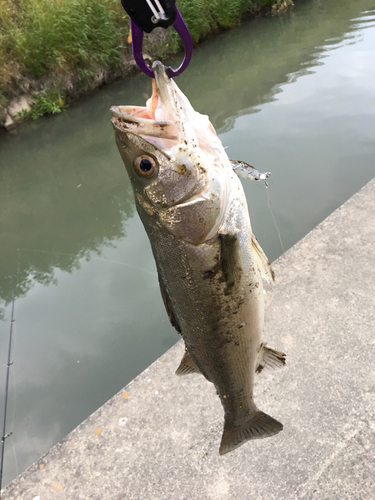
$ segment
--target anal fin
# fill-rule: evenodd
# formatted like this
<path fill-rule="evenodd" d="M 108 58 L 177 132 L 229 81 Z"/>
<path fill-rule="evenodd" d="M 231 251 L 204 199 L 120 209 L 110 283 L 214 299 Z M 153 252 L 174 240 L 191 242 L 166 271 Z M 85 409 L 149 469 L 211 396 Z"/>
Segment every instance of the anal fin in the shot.
<path fill-rule="evenodd" d="M 180 376 L 181 375 L 185 375 L 193 373 L 201 373 L 199 369 L 194 362 L 190 356 L 190 355 L 187 349 L 186 349 L 180 364 L 175 373 Z"/>
<path fill-rule="evenodd" d="M 283 425 L 273 418 L 261 411 L 257 410 L 254 415 L 247 423 L 238 426 L 234 426 L 225 421 L 223 434 L 219 451 L 220 455 L 223 455 L 239 447 L 248 440 L 266 438 L 276 434 L 283 430 Z"/>
<path fill-rule="evenodd" d="M 264 342 L 261 346 L 258 357 L 256 367 L 256 373 L 260 373 L 264 368 L 272 369 L 276 369 L 281 368 L 286 365 L 286 354 L 282 352 L 267 346 Z"/>

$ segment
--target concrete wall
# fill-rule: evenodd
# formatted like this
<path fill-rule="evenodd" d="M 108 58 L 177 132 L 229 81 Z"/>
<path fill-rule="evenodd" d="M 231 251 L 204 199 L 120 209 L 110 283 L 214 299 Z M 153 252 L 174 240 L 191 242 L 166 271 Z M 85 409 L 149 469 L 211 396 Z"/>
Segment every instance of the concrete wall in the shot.
<path fill-rule="evenodd" d="M 283 422 L 285 431 L 272 438 L 249 442 L 237 450 L 222 457 L 218 453 L 223 423 L 223 411 L 212 385 L 199 375 L 177 377 L 173 375 L 183 353 L 181 342 L 177 344 L 6 488 L 3 494 L 3 500 L 96 499 L 105 500 L 278 499 L 374 499 L 375 399 L 375 268 L 374 264 L 375 232 L 375 181 L 372 181 L 274 264 L 277 281 L 267 292 L 265 340 L 287 353 L 287 367 L 281 371 L 259 375 L 255 390 L 258 407 Z"/>

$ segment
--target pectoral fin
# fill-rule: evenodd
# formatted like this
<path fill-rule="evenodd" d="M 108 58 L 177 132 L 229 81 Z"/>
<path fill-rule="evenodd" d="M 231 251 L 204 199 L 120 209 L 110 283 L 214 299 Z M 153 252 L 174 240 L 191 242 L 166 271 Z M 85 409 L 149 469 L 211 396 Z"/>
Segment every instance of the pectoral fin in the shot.
<path fill-rule="evenodd" d="M 237 236 L 230 234 L 222 233 L 224 234 L 219 234 L 220 242 L 220 264 L 223 276 L 223 279 L 226 285 L 225 295 L 229 294 L 234 286 L 239 283 L 242 275 L 242 269 L 237 263 L 241 261 L 240 256 L 240 249 Z"/>
<path fill-rule="evenodd" d="M 265 344 L 262 344 L 258 355 L 256 366 L 256 373 L 260 373 L 264 368 L 272 369 L 276 369 L 281 368 L 286 365 L 286 354 L 270 347 Z"/>
<path fill-rule="evenodd" d="M 185 349 L 185 352 L 180 364 L 175 373 L 180 376 L 181 375 L 185 375 L 193 373 L 201 373 L 199 369 L 195 364 L 190 355 L 187 349 Z"/>
<path fill-rule="evenodd" d="M 235 426 L 226 421 L 225 421 L 223 434 L 219 451 L 220 455 L 223 455 L 239 447 L 247 441 L 253 439 L 259 439 L 269 437 L 278 433 L 283 429 L 283 425 L 273 418 L 261 411 L 256 410 L 253 417 L 246 423 L 238 426 Z"/>
<path fill-rule="evenodd" d="M 259 244 L 253 233 L 251 239 L 252 243 L 252 247 L 254 259 L 262 278 L 269 282 L 276 280 L 275 279 L 275 275 L 272 269 L 269 261 L 263 250 Z"/>

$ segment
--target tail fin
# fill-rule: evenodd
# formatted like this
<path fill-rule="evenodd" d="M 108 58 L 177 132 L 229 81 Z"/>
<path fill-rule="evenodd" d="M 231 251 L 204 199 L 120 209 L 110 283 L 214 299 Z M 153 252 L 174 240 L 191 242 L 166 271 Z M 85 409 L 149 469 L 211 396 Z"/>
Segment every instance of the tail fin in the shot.
<path fill-rule="evenodd" d="M 180 364 L 175 373 L 180 376 L 180 375 L 184 375 L 192 373 L 200 373 L 200 371 L 191 358 L 187 349 L 185 352 Z"/>
<path fill-rule="evenodd" d="M 254 416 L 245 424 L 238 426 L 234 426 L 225 421 L 223 434 L 219 451 L 220 455 L 223 455 L 239 447 L 247 441 L 253 439 L 257 439 L 269 437 L 278 433 L 283 429 L 283 425 L 273 418 L 261 411 L 256 410 Z"/>

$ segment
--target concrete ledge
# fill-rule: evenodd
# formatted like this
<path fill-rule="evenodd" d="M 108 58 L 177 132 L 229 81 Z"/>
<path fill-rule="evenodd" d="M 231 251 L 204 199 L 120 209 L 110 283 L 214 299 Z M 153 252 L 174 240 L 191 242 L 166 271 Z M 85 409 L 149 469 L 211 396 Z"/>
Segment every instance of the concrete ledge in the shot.
<path fill-rule="evenodd" d="M 286 351 L 288 365 L 284 370 L 259 376 L 256 389 L 258 407 L 283 422 L 285 431 L 272 438 L 248 443 L 230 454 L 220 457 L 218 451 L 223 422 L 223 411 L 212 386 L 200 375 L 177 377 L 173 375 L 184 350 L 180 342 L 109 401 L 3 491 L 3 500 L 95 499 L 99 500 L 284 499 L 373 499 L 375 490 L 375 375 L 374 368 L 375 346 L 375 267 L 373 262 L 375 243 L 375 181 L 372 181 L 274 264 L 277 281 L 267 295 L 265 339 L 269 344 Z"/>

